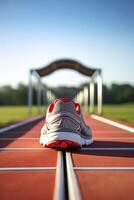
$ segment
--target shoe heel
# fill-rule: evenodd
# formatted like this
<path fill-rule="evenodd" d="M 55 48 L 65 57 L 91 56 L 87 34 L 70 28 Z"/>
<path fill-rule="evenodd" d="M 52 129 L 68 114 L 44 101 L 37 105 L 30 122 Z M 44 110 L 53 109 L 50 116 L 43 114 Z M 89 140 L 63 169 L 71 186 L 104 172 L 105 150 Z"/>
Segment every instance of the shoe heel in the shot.
<path fill-rule="evenodd" d="M 76 149 L 81 148 L 81 145 L 72 141 L 66 140 L 56 140 L 58 141 L 53 141 L 44 145 L 46 146 L 44 147 L 48 148 L 61 149 L 61 150 L 70 149 Z"/>

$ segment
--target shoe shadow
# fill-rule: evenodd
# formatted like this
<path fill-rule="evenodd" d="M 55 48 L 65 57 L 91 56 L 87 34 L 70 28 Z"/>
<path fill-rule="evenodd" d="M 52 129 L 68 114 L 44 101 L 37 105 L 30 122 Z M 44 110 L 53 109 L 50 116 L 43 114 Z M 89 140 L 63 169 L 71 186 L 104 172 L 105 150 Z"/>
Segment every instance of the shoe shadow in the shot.
<path fill-rule="evenodd" d="M 86 146 L 88 149 L 88 147 L 91 148 L 132 148 L 133 147 L 134 149 L 134 142 L 129 141 L 131 142 L 119 141 L 115 141 L 111 140 L 103 141 L 103 137 L 102 140 L 96 140 L 90 145 Z"/>
<path fill-rule="evenodd" d="M 84 150 L 84 146 L 82 149 L 70 151 L 73 153 L 87 155 L 106 156 L 117 157 L 129 157 L 134 158 L 134 150 L 129 150 L 129 148 L 134 148 L 134 143 L 132 142 L 126 142 L 110 141 L 94 141 L 94 143 L 88 146 L 86 146 L 86 150 Z M 127 150 L 124 149 L 120 150 L 115 150 L 114 148 L 127 148 Z M 101 151 L 101 148 L 112 148 L 114 149 L 108 150 L 104 150 L 102 149 Z M 100 148 L 99 150 L 95 150 L 94 148 Z M 88 148 L 93 148 L 89 150 L 88 149 Z"/>
<path fill-rule="evenodd" d="M 1 133 L 0 136 L 0 148 L 4 148 L 9 145 L 9 144 L 13 142 L 20 137 L 24 135 L 32 129 L 33 129 L 33 127 L 37 125 L 41 119 L 37 119 L 39 120 L 33 121 L 31 122 L 26 125 L 23 125 L 18 128 L 13 129 L 9 131 Z M 0 151 L 2 151 L 1 149 Z"/>

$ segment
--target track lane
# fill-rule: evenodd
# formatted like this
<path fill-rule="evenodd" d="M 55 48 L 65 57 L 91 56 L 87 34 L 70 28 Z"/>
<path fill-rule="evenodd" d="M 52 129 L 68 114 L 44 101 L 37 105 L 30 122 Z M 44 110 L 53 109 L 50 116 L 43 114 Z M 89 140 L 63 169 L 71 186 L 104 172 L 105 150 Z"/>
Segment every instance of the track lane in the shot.
<path fill-rule="evenodd" d="M 41 122 L 36 123 L 32 123 L 4 133 L 0 133 L 0 147 L 2 147 L 0 150 L 0 170 L 1 168 L 0 175 L 0 198 L 3 200 L 14 199 L 16 200 L 27 199 L 31 200 L 36 199 L 44 200 L 45 199 L 52 200 L 53 196 L 55 180 L 55 170 L 57 158 L 57 151 L 49 149 L 45 149 L 39 144 L 40 130 L 43 124 L 44 124 L 44 120 L 39 121 Z M 25 147 L 25 150 L 21 149 L 21 147 Z"/>
<path fill-rule="evenodd" d="M 41 119 L 41 121 L 35 124 L 28 125 L 19 129 L 13 130 L 6 133 L 0 135 L 0 144 L 2 148 L 0 152 L 0 157 L 2 162 L 0 162 L 0 167 L 19 167 L 17 168 L 25 167 L 30 168 L 47 167 L 52 167 L 56 165 L 57 153 L 56 151 L 45 149 L 45 151 L 39 143 L 40 130 L 45 121 Z M 99 199 L 110 199 L 109 193 L 110 194 L 115 191 L 118 194 L 114 196 L 115 200 L 122 197 L 121 194 L 121 188 L 124 190 L 125 187 L 127 190 L 123 191 L 125 196 L 129 191 L 131 196 L 132 189 L 127 187 L 126 188 L 126 184 L 130 184 L 133 179 L 133 171 L 130 176 L 130 172 L 124 171 L 120 176 L 121 172 L 116 172 L 117 176 L 115 176 L 115 172 L 110 171 L 105 171 L 101 172 L 97 171 L 81 171 L 76 168 L 75 171 L 83 199 L 88 199 L 91 195 L 94 199 L 94 194 L 101 196 Z M 72 155 L 74 166 L 81 168 L 82 167 L 130 167 L 134 166 L 133 160 L 133 155 L 134 151 L 104 151 L 100 150 L 94 151 L 95 150 L 85 151 L 81 151 L 73 152 Z M 3 188 L 3 192 L 6 191 L 6 186 L 9 186 L 7 193 L 11 193 L 11 197 L 14 199 L 20 199 L 18 192 L 15 195 L 15 185 L 13 189 L 11 184 L 11 180 L 8 179 L 9 174 L 12 174 L 12 178 L 15 180 L 16 186 L 16 191 L 20 191 L 23 197 L 23 200 L 26 196 L 27 188 L 29 188 L 28 199 L 37 199 L 34 197 L 39 196 L 41 200 L 42 198 L 41 194 L 44 195 L 42 187 L 44 183 L 44 191 L 47 191 L 48 189 L 44 182 L 50 185 L 48 193 L 47 199 L 52 199 L 54 188 L 55 176 L 55 172 L 41 172 L 37 171 L 31 172 L 29 171 L 25 173 L 32 177 L 40 182 L 41 187 L 37 187 L 39 188 L 33 192 L 32 188 L 35 182 L 30 182 L 25 182 L 25 186 L 22 194 L 22 183 L 24 183 L 24 180 L 21 175 L 25 172 L 1 172 L 0 177 L 4 181 Z M 134 147 L 133 143 L 134 141 L 133 139 L 134 135 L 120 129 L 106 125 L 90 118 L 86 116 L 86 120 L 91 126 L 93 130 L 94 144 L 88 147 L 92 149 L 97 148 L 130 148 Z M 121 186 L 114 189 L 114 187 L 109 189 L 103 196 L 98 188 L 102 188 L 110 185 L 109 180 L 112 180 L 115 185 L 121 184 Z M 93 182 L 94 186 L 94 190 L 90 190 L 91 182 Z M 7 148 L 11 148 L 7 151 L 3 151 Z M 8 199 L 4 195 L 3 200 Z M 49 191 L 51 191 L 51 196 L 49 195 Z M 23 147 L 28 149 L 22 150 Z M 102 172 L 103 174 L 103 178 L 101 178 Z M 104 182 L 100 181 L 104 178 Z M 48 178 L 50 174 L 50 179 Z M 100 183 L 97 185 L 98 181 Z M 98 174 L 97 176 L 94 174 Z M 52 183 L 51 185 L 50 180 Z"/>
<path fill-rule="evenodd" d="M 42 146 L 39 144 L 39 140 L 11 140 L 13 141 L 9 140 L 0 140 L 0 148 L 6 147 L 9 148 L 15 147 L 13 148 L 17 147 L 16 148 L 18 147 L 25 148 L 27 147 L 32 148 L 38 148 Z"/>
<path fill-rule="evenodd" d="M 33 167 L 54 167 L 56 166 L 57 156 L 57 152 L 53 150 L 39 151 L 31 151 L 33 150 L 27 151 L 23 151 L 23 150 L 21 151 L 2 151 L 0 154 L 0 167 Z"/>
<path fill-rule="evenodd" d="M 42 200 L 46 199 L 51 200 L 53 196 L 54 185 L 55 173 L 56 172 L 50 172 L 46 171 L 48 172 L 4 172 L 0 173 L 0 198 L 3 200 L 7 200 L 11 199 L 20 200 L 28 199 L 29 200 L 38 199 Z"/>
<path fill-rule="evenodd" d="M 87 152 L 89 151 L 82 151 L 84 152 L 77 153 L 73 153 L 73 162 L 75 167 L 121 167 L 119 166 L 125 167 L 129 167 L 134 166 L 134 150 L 133 152 L 131 151 L 126 152 L 122 151 L 93 151 Z"/>
<path fill-rule="evenodd" d="M 115 199 L 116 200 L 125 200 L 126 198 L 130 200 L 134 199 L 133 187 L 134 177 L 134 171 L 130 169 L 134 168 L 134 134 L 115 127 L 111 125 L 105 124 L 89 117 L 90 116 L 85 116 L 85 121 L 92 127 L 93 133 L 94 143 L 89 146 L 89 151 L 87 146 L 85 149 L 78 151 L 72 153 L 72 158 L 76 175 L 82 195 L 82 200 L 90 200 L 88 199 L 97 200 L 95 199 L 103 200 L 107 200 L 107 199 L 111 200 Z"/>
<path fill-rule="evenodd" d="M 87 115 L 86 116 L 85 114 L 84 119 L 87 124 L 90 124 L 90 126 L 93 130 L 94 132 L 98 131 L 99 133 L 99 131 L 103 132 L 101 131 L 107 132 L 111 131 L 117 133 L 130 133 L 129 131 L 121 129 L 122 128 L 118 128 L 109 124 L 107 124 L 103 122 L 96 120 Z"/>
<path fill-rule="evenodd" d="M 117 171 L 111 172 L 103 171 L 98 172 L 90 171 L 83 171 L 85 172 L 76 171 L 77 178 L 79 183 L 82 195 L 82 199 L 85 200 L 90 200 L 88 199 L 97 200 L 95 199 L 104 200 L 127 200 L 125 199 L 133 200 L 134 198 L 133 186 L 134 176 L 134 172 L 123 172 Z"/>

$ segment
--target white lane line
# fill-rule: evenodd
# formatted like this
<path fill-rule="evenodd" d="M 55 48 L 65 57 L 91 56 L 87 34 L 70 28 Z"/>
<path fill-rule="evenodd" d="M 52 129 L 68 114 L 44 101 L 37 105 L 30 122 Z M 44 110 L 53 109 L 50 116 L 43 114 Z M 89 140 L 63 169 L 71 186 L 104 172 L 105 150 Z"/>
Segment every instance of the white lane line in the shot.
<path fill-rule="evenodd" d="M 107 119 L 103 117 L 102 117 L 92 114 L 91 117 L 92 118 L 96 120 L 100 121 L 113 126 L 120 128 L 129 132 L 130 132 L 134 133 L 134 128 L 121 124 L 117 122 L 115 122 L 111 120 Z"/>
<path fill-rule="evenodd" d="M 100 141 L 107 140 L 134 140 L 134 137 L 122 137 L 124 138 L 120 137 L 116 138 L 117 137 L 106 137 L 108 138 L 100 137 L 93 137 L 94 140 L 102 140 Z"/>
<path fill-rule="evenodd" d="M 74 170 L 81 171 L 134 171 L 134 167 L 74 167 Z"/>
<path fill-rule="evenodd" d="M 117 140 L 115 139 L 120 140 L 134 140 L 134 137 L 116 137 L 118 138 L 114 137 L 105 137 L 107 138 L 103 137 L 94 137 L 95 140 Z M 0 138 L 0 140 L 39 140 L 39 138 L 22 138 L 24 137 L 20 138 L 16 138 L 12 137 L 14 138 Z"/>
<path fill-rule="evenodd" d="M 14 124 L 7 127 L 3 128 L 0 129 L 0 134 L 6 132 L 6 131 L 10 131 L 11 130 L 19 127 L 22 126 L 26 125 L 37 120 L 45 118 L 43 117 L 45 116 L 41 116 L 37 117 L 33 119 L 28 120 Z"/>
<path fill-rule="evenodd" d="M 133 151 L 134 149 L 133 147 L 131 148 L 132 147 L 128 148 L 122 148 L 118 147 L 112 148 L 97 148 L 93 147 L 95 148 L 83 148 L 76 150 L 76 151 L 112 151 L 110 150 L 114 151 L 118 151 L 116 150 L 123 151 Z M 22 150 L 27 150 L 25 151 L 30 150 L 50 150 L 50 148 L 22 148 L 24 147 L 20 148 L 22 147 L 18 148 L 8 148 L 4 147 L 6 148 L 0 148 L 0 151 L 13 151 L 11 150 L 15 151 L 13 150 L 17 151 Z M 73 153 L 75 151 L 75 150 L 74 149 Z"/>
<path fill-rule="evenodd" d="M 39 138 L 0 138 L 0 140 L 39 140 Z"/>
<path fill-rule="evenodd" d="M 77 180 L 76 175 L 74 171 L 72 160 L 71 155 L 69 152 L 66 152 L 66 159 L 67 175 L 67 181 L 68 185 L 69 199 L 72 200 L 80 200 L 82 199 L 80 191 Z"/>
<path fill-rule="evenodd" d="M 63 152 L 58 151 L 57 163 L 56 174 L 55 184 L 54 193 L 54 199 L 57 200 L 63 200 L 67 199 L 65 197 L 65 183 L 64 179 L 65 181 L 64 172 L 64 163 L 63 156 Z"/>
<path fill-rule="evenodd" d="M 98 141 L 109 140 L 134 140 L 134 137 L 126 137 L 120 138 L 122 137 L 118 138 L 108 137 L 107 138 L 101 137 L 94 137 L 94 140 L 100 140 Z M 0 141 L 4 141 L 8 140 L 6 141 L 11 140 L 11 141 L 14 140 L 39 140 L 39 138 L 0 138 Z"/>
<path fill-rule="evenodd" d="M 77 151 L 119 151 L 117 150 L 122 151 L 134 151 L 134 149 L 133 147 L 131 148 L 132 147 L 128 148 L 124 148 L 117 147 L 113 148 L 82 148 Z"/>
<path fill-rule="evenodd" d="M 93 133 L 96 134 L 103 134 L 101 133 L 106 134 L 122 134 L 126 133 L 125 130 L 111 130 L 113 131 L 109 130 L 97 130 L 99 131 L 93 130 Z"/>
<path fill-rule="evenodd" d="M 15 167 L 11 168 L 13 167 L 10 167 L 6 168 L 0 168 L 0 172 L 17 172 L 21 171 L 25 172 L 34 171 L 49 171 L 54 170 L 57 168 L 55 167 Z"/>
<path fill-rule="evenodd" d="M 22 147 L 18 148 L 8 148 L 4 147 L 6 148 L 0 148 L 0 151 L 5 151 L 16 150 L 14 151 L 21 150 L 48 150 L 50 148 L 42 148 L 44 147 L 40 148 L 20 148 Z"/>

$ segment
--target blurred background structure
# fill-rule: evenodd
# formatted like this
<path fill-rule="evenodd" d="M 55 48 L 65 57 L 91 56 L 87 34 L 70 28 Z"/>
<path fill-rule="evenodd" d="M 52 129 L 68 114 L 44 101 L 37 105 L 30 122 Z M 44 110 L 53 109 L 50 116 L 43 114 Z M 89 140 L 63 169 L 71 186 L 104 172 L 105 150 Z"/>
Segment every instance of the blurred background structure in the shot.
<path fill-rule="evenodd" d="M 49 89 L 42 83 L 41 78 L 42 77 L 46 76 L 57 70 L 64 69 L 71 69 L 77 71 L 82 74 L 89 77 L 89 81 L 88 86 L 83 87 L 74 97 L 75 101 L 77 101 L 81 103 L 82 106 L 84 103 L 85 109 L 85 110 L 89 108 L 89 104 L 88 102 L 90 97 L 90 113 L 93 113 L 94 109 L 94 88 L 95 80 L 97 83 L 97 101 L 98 113 L 102 115 L 102 74 L 101 69 L 90 68 L 85 66 L 80 63 L 73 60 L 61 59 L 63 60 L 58 60 L 40 69 L 36 69 L 30 70 L 29 85 L 29 91 L 28 100 L 29 112 L 30 116 L 32 113 L 33 95 L 32 76 L 35 76 L 37 80 L 36 89 L 37 87 L 37 104 L 40 111 L 41 105 L 47 105 L 51 102 L 56 98 L 53 92 Z M 65 98 L 64 94 L 62 94 L 61 98 Z M 69 76 L 68 78 L 68 82 L 70 80 Z M 43 102 L 42 100 L 43 97 Z"/>

